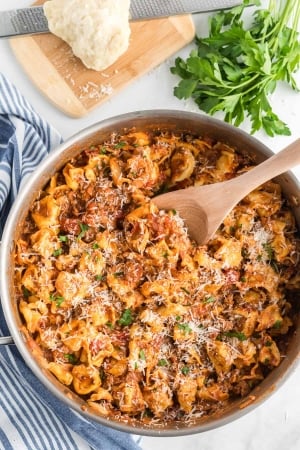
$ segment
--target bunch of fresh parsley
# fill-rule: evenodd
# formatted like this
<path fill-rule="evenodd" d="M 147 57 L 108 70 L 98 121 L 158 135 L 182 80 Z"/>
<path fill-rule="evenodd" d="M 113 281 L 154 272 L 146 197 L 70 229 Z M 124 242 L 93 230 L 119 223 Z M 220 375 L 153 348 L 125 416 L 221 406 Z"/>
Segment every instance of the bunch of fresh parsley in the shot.
<path fill-rule="evenodd" d="M 290 135 L 289 127 L 273 112 L 269 99 L 269 94 L 273 93 L 279 80 L 288 83 L 294 90 L 298 90 L 293 75 L 300 66 L 300 46 L 298 28 L 300 17 L 300 0 L 270 0 L 267 9 L 255 9 L 252 23 L 246 28 L 243 18 L 244 9 L 249 6 L 250 0 L 244 0 L 243 4 L 226 11 L 220 11 L 210 19 L 209 36 L 206 38 L 195 37 L 197 48 L 192 50 L 186 61 L 179 57 L 175 61 L 175 66 L 171 68 L 171 72 L 180 76 L 181 80 L 174 90 L 174 95 L 180 99 L 193 98 L 200 109 L 211 115 L 219 111 L 224 112 L 224 120 L 237 126 L 243 122 L 246 116 L 250 117 L 253 133 L 263 128 L 268 135 Z M 257 6 L 261 5 L 260 1 L 254 0 L 251 4 Z"/>

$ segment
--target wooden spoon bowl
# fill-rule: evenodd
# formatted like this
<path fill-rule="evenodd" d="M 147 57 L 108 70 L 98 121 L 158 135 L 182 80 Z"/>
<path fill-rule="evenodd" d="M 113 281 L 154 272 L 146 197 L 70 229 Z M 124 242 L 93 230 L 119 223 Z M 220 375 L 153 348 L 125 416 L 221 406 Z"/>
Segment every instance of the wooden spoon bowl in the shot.
<path fill-rule="evenodd" d="M 189 235 L 199 244 L 204 244 L 213 236 L 225 218 L 237 203 L 253 190 L 265 182 L 275 177 L 300 163 L 300 139 L 297 140 L 278 153 L 263 162 L 251 170 L 239 176 L 228 181 L 207 185 L 183 189 L 166 193 L 153 198 L 154 203 L 162 210 L 176 209 L 188 228 Z"/>

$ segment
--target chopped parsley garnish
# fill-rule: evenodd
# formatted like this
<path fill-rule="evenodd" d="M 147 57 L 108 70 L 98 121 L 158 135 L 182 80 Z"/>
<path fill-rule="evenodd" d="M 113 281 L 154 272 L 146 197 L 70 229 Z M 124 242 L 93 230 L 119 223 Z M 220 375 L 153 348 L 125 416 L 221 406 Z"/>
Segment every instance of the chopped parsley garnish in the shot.
<path fill-rule="evenodd" d="M 80 229 L 81 230 L 78 236 L 77 235 L 77 239 L 80 239 L 85 236 L 86 232 L 89 230 L 89 226 L 88 225 L 83 223 L 79 223 Z"/>
<path fill-rule="evenodd" d="M 229 337 L 234 337 L 241 341 L 243 341 L 247 339 L 246 335 L 244 333 L 232 330 L 230 331 L 222 332 L 222 336 Z"/>
<path fill-rule="evenodd" d="M 53 253 L 53 256 L 56 257 L 62 254 L 63 252 L 62 248 L 58 248 L 60 249 L 56 249 Z"/>
<path fill-rule="evenodd" d="M 181 370 L 182 374 L 187 375 L 189 373 L 190 369 L 188 366 L 183 366 Z"/>
<path fill-rule="evenodd" d="M 154 414 L 153 413 L 150 408 L 145 408 L 145 409 L 142 414 L 143 416 L 148 417 L 153 417 Z"/>
<path fill-rule="evenodd" d="M 118 278 L 123 276 L 124 274 L 124 272 L 122 271 L 117 271 L 119 272 L 115 272 L 113 273 L 114 277 Z"/>
<path fill-rule="evenodd" d="M 100 378 L 103 383 L 106 379 L 107 377 L 107 376 L 103 368 L 104 367 L 100 367 L 99 372 Z"/>
<path fill-rule="evenodd" d="M 66 242 L 64 243 L 68 242 L 68 236 L 64 235 L 59 235 L 59 240 L 62 242 Z"/>
<path fill-rule="evenodd" d="M 121 141 L 113 146 L 115 147 L 113 148 L 117 149 L 125 147 L 127 144 L 125 141 Z"/>
<path fill-rule="evenodd" d="M 272 260 L 270 263 L 271 266 L 276 273 L 279 273 L 280 271 L 278 265 L 275 260 Z"/>
<path fill-rule="evenodd" d="M 282 325 L 282 320 L 278 320 L 273 324 L 273 328 L 276 329 L 280 329 Z"/>
<path fill-rule="evenodd" d="M 269 244 L 271 243 L 263 243 L 262 246 L 267 256 L 268 260 L 273 260 L 274 256 L 274 251 L 271 245 Z"/>
<path fill-rule="evenodd" d="M 155 195 L 158 195 L 169 192 L 169 186 L 168 184 L 164 184 L 156 191 Z"/>
<path fill-rule="evenodd" d="M 111 171 L 110 166 L 105 166 L 103 169 L 103 176 L 105 177 L 109 177 Z"/>
<path fill-rule="evenodd" d="M 122 326 L 129 326 L 133 321 L 132 313 L 130 308 L 126 309 L 125 309 L 121 317 L 118 321 L 118 324 Z"/>
<path fill-rule="evenodd" d="M 78 361 L 77 357 L 73 354 L 64 354 L 64 356 L 69 362 L 71 364 L 75 365 Z"/>
<path fill-rule="evenodd" d="M 180 323 L 176 325 L 178 326 L 177 327 L 181 330 L 186 334 L 191 333 L 192 331 L 191 326 L 190 328 L 189 324 L 184 323 Z"/>
<path fill-rule="evenodd" d="M 190 295 L 190 291 L 184 287 L 181 287 L 181 290 L 185 292 L 186 294 Z"/>
<path fill-rule="evenodd" d="M 105 277 L 102 275 L 95 275 L 95 280 L 98 281 L 102 281 Z"/>
<path fill-rule="evenodd" d="M 22 289 L 24 297 L 27 298 L 28 298 L 32 295 L 31 293 L 27 288 L 23 287 Z"/>
<path fill-rule="evenodd" d="M 247 259 L 249 256 L 248 248 L 247 250 L 244 246 L 241 251 L 241 254 L 243 258 Z"/>
<path fill-rule="evenodd" d="M 146 360 L 146 358 L 145 353 L 143 349 L 142 348 L 139 352 L 139 358 L 144 361 Z"/>
<path fill-rule="evenodd" d="M 203 302 L 205 304 L 211 303 L 215 301 L 215 298 L 213 296 L 209 296 L 205 298 Z"/>
<path fill-rule="evenodd" d="M 63 296 L 55 295 L 51 293 L 50 296 L 50 300 L 54 302 L 55 302 L 57 307 L 60 307 L 65 300 Z"/>
<path fill-rule="evenodd" d="M 158 366 L 163 367 L 167 366 L 168 364 L 167 360 L 165 359 L 160 359 L 157 364 Z"/>
<path fill-rule="evenodd" d="M 270 244 L 271 243 L 264 243 L 263 246 L 263 248 L 270 263 L 270 265 L 276 273 L 279 273 L 279 270 L 278 265 L 275 258 L 275 254 L 274 250 Z"/>

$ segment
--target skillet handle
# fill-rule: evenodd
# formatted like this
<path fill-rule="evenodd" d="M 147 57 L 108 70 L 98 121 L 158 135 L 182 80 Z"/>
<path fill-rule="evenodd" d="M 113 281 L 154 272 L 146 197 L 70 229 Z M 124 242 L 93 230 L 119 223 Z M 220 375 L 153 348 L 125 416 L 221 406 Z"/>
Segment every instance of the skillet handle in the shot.
<path fill-rule="evenodd" d="M 14 342 L 12 337 L 10 336 L 0 336 L 0 346 L 3 345 L 14 345 Z M 1 245 L 1 239 L 0 241 L 0 247 Z"/>
<path fill-rule="evenodd" d="M 12 337 L 10 336 L 6 336 L 4 337 L 0 336 L 0 345 L 14 345 L 14 342 Z"/>

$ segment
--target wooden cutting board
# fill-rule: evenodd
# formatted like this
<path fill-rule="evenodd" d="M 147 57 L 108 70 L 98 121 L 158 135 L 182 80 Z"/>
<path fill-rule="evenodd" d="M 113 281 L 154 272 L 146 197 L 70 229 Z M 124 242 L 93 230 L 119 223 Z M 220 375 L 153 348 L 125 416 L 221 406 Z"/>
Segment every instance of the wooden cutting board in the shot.
<path fill-rule="evenodd" d="M 69 116 L 76 117 L 82 117 L 106 101 L 127 85 L 161 63 L 177 51 L 189 43 L 193 39 L 195 32 L 193 21 L 190 15 L 166 18 L 131 23 L 131 35 L 129 49 L 113 65 L 101 72 L 88 69 L 73 54 L 69 46 L 59 38 L 49 33 L 31 36 L 19 37 L 10 39 L 11 47 L 17 59 L 28 76 L 44 95 L 57 107 Z M 34 4 L 42 4 L 46 0 L 40 0 Z"/>

